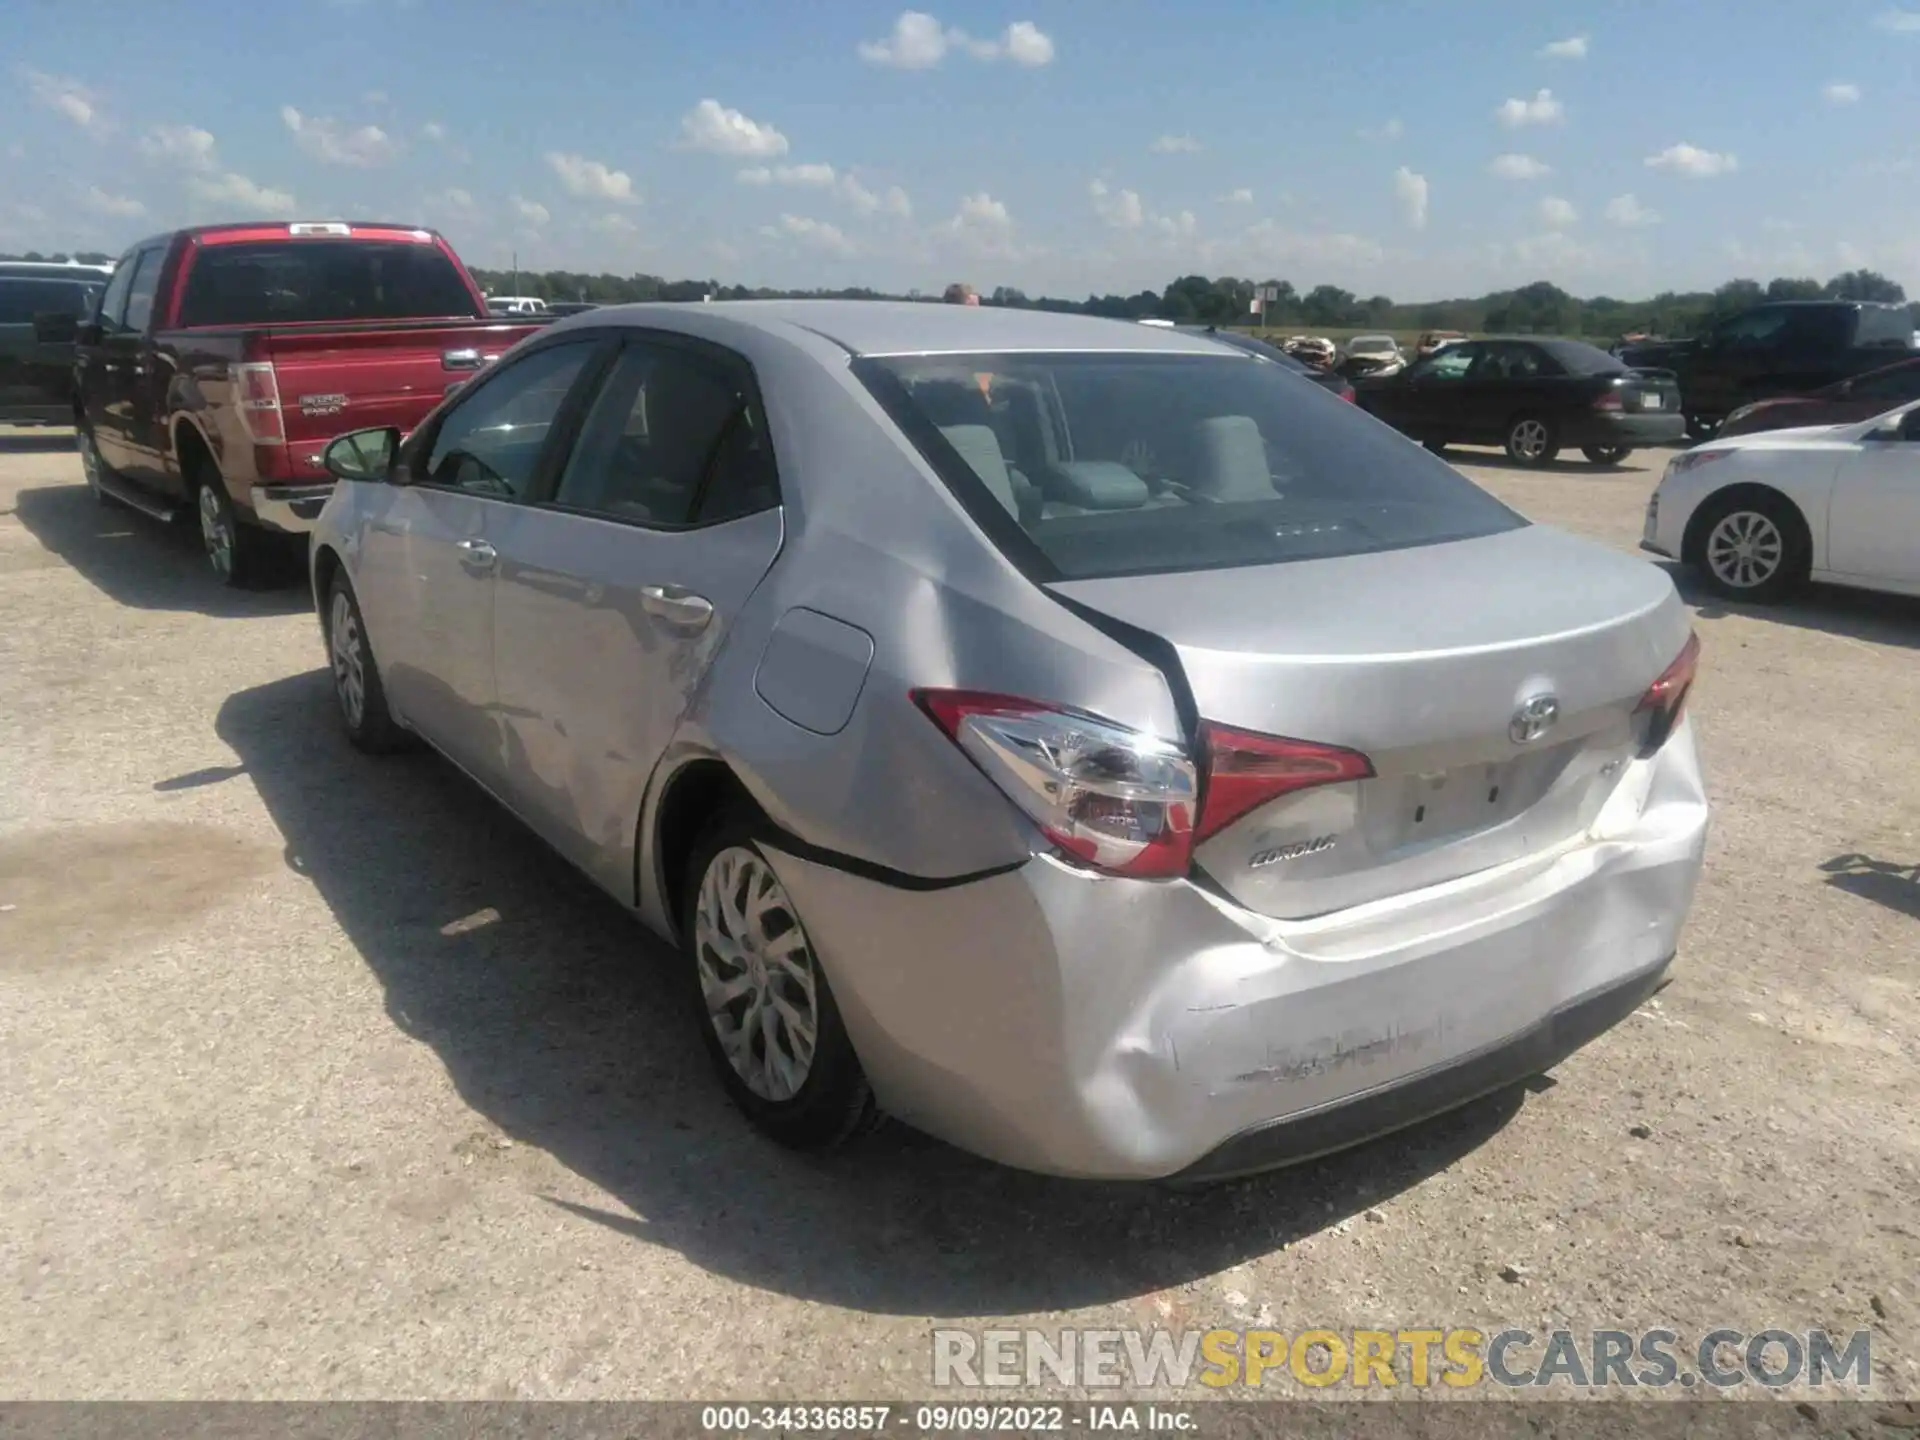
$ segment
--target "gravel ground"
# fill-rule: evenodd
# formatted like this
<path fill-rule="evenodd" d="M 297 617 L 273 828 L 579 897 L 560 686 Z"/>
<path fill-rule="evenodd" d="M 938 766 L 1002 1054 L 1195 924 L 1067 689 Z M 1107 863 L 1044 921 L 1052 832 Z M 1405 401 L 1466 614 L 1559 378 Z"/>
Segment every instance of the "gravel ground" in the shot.
<path fill-rule="evenodd" d="M 229 596 L 204 576 L 191 536 L 91 501 L 64 437 L 0 433 L 0 1133 L 0 1392 L 13 1397 L 925 1397 L 933 1324 L 1386 1326 L 1873 1330 L 1875 1382 L 1885 1396 L 1920 1395 L 1920 825 L 1920 606 L 1828 591 L 1778 613 L 1697 607 L 1705 655 L 1693 709 L 1718 816 L 1676 983 L 1626 1023 L 1540 1081 L 1424 1129 L 1300 1169 L 1197 1194 L 1057 1182 L 1003 1171 L 896 1128 L 833 1160 L 797 1159 L 755 1139 L 730 1112 L 664 987 L 661 949 L 435 759 L 363 760 L 339 738 L 303 591 Z M 1467 472 L 1530 515 L 1631 549 L 1654 474 L 1642 465 L 1524 472 L 1460 451 Z"/>

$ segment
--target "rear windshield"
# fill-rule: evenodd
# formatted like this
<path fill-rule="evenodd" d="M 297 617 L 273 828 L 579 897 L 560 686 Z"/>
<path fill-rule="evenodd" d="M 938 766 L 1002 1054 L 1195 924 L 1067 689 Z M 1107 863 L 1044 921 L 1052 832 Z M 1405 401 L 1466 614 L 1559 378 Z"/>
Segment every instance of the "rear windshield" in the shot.
<path fill-rule="evenodd" d="M 205 245 L 193 260 L 179 322 L 183 326 L 234 325 L 446 317 L 478 318 L 481 313 L 450 258 L 436 245 L 408 241 L 307 240 Z"/>
<path fill-rule="evenodd" d="M 58 314 L 82 317 L 90 314 L 104 286 L 104 276 L 97 284 L 57 278 L 20 278 L 0 276 L 0 324 L 30 324 L 37 315 Z"/>
<path fill-rule="evenodd" d="M 1573 375 L 1622 374 L 1629 368 L 1620 358 L 1597 347 L 1576 341 L 1554 341 L 1540 347 L 1561 364 L 1566 373 Z"/>
<path fill-rule="evenodd" d="M 1350 555 L 1485 536 L 1528 523 L 1423 449 L 1304 377 L 1241 355 L 1026 354 L 869 358 L 854 362 L 857 373 L 976 519 L 1037 580 L 1067 580 L 1211 569 Z"/>

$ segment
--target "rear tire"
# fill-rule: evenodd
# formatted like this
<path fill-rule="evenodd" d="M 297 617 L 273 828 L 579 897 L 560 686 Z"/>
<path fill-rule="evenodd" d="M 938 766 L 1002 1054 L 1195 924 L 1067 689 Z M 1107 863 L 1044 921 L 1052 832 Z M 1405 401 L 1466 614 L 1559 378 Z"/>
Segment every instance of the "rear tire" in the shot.
<path fill-rule="evenodd" d="M 1595 465 L 1618 466 L 1633 452 L 1630 446 L 1590 446 L 1582 448 L 1582 453 L 1587 460 Z"/>
<path fill-rule="evenodd" d="M 1686 558 L 1715 594 L 1734 601 L 1764 605 L 1784 602 L 1805 585 L 1810 569 L 1811 537 L 1801 512 L 1782 496 L 1733 494 L 1708 500 L 1691 526 Z"/>
<path fill-rule="evenodd" d="M 734 1104 L 756 1128 L 780 1144 L 800 1150 L 829 1150 L 874 1127 L 880 1114 L 798 910 L 763 854 L 760 842 L 773 836 L 768 823 L 744 806 L 717 815 L 694 846 L 682 900 L 682 950 L 686 960 L 690 1007 L 709 1057 Z"/>
<path fill-rule="evenodd" d="M 354 747 L 371 754 L 382 754 L 405 748 L 410 738 L 393 718 L 386 701 L 380 675 L 357 598 L 343 573 L 335 575 L 329 588 L 323 632 L 336 696 L 347 735 Z"/>
<path fill-rule="evenodd" d="M 1684 415 L 1684 421 L 1687 437 L 1696 440 L 1704 440 L 1712 438 L 1719 430 L 1719 422 L 1695 412 L 1691 412 Z"/>
<path fill-rule="evenodd" d="M 1557 430 L 1552 421 L 1540 416 L 1522 415 L 1511 422 L 1505 440 L 1505 452 L 1515 463 L 1534 468 L 1543 467 L 1552 463 L 1559 453 Z"/>
<path fill-rule="evenodd" d="M 193 471 L 193 501 L 204 552 L 215 575 L 224 586 L 236 589 L 255 589 L 270 577 L 273 557 L 270 539 L 256 528 L 241 521 L 220 475 L 203 464 Z"/>
<path fill-rule="evenodd" d="M 103 507 L 110 507 L 117 503 L 112 495 L 105 489 L 103 481 L 110 472 L 100 458 L 96 444 L 89 430 L 83 426 L 76 426 L 76 445 L 80 453 L 85 483 L 95 502 Z"/>

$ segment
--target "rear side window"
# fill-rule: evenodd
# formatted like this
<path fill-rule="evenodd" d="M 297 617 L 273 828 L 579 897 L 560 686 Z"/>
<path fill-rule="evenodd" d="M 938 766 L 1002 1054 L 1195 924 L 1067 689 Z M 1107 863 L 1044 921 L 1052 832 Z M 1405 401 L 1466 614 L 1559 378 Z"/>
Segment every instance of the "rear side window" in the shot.
<path fill-rule="evenodd" d="M 765 430 L 741 369 L 676 346 L 635 343 L 625 347 L 592 407 L 553 498 L 558 506 L 653 527 L 674 528 L 717 523 L 777 505 L 778 492 Z"/>
<path fill-rule="evenodd" d="M 1855 344 L 1865 347 L 1884 347 L 1912 348 L 1915 326 L 1911 312 L 1906 309 L 1867 307 L 1860 310 Z"/>
<path fill-rule="evenodd" d="M 1258 565 L 1365 553 L 1477 537 L 1523 527 L 1527 522 L 1437 459 L 1354 407 L 1246 356 L 1027 354 L 865 358 L 854 369 L 984 529 L 1038 580 L 1066 580 Z"/>
<path fill-rule="evenodd" d="M 204 245 L 193 259 L 179 321 L 184 327 L 417 318 L 478 318 L 482 314 L 450 258 L 436 245 L 420 242 L 343 239 L 306 239 L 285 241 Z"/>
<path fill-rule="evenodd" d="M 30 325 L 36 316 L 52 313 L 88 316 L 101 287 L 57 279 L 0 278 L 0 324 Z"/>
<path fill-rule="evenodd" d="M 1895 368 L 1862 377 L 1852 382 L 1848 389 L 1850 396 L 1866 400 L 1883 401 L 1889 407 L 1920 398 L 1920 365 L 1902 365 Z"/>

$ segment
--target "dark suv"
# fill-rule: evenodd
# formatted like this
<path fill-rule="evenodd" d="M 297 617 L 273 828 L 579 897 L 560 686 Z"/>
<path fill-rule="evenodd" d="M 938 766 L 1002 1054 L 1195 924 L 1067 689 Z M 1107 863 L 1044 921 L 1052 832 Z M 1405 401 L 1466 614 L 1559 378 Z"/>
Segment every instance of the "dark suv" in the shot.
<path fill-rule="evenodd" d="M 91 315 L 109 275 L 102 267 L 28 262 L 0 262 L 0 425 L 70 425 L 73 419 L 75 340 L 78 326 Z"/>

